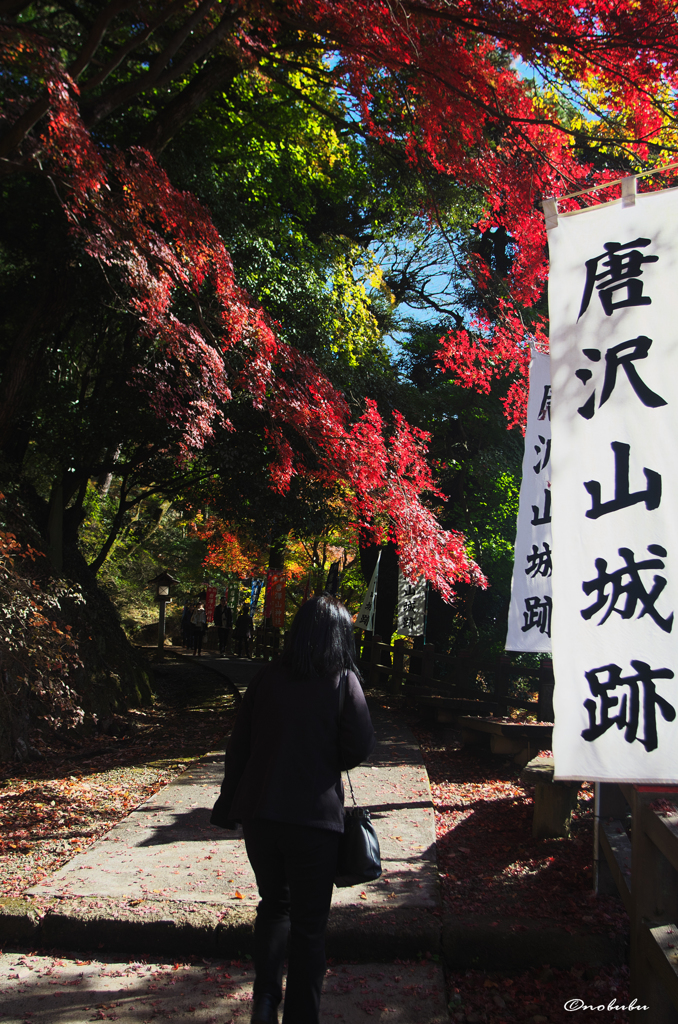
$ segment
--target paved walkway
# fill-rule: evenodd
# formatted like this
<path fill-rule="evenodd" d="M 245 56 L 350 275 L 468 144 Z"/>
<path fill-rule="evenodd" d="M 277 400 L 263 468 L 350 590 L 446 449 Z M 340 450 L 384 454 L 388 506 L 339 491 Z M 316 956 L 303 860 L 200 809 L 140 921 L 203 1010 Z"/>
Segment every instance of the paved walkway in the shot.
<path fill-rule="evenodd" d="M 243 948 L 250 930 L 257 899 L 255 881 L 247 859 L 241 832 L 226 832 L 209 825 L 209 815 L 221 781 L 223 756 L 221 750 L 204 756 L 175 781 L 130 814 L 89 849 L 75 857 L 49 878 L 26 893 L 47 906 L 40 928 L 50 945 L 104 941 L 107 948 L 139 948 L 150 952 L 171 950 L 178 942 L 197 951 L 233 955 Z M 409 956 L 438 946 L 440 928 L 433 813 L 427 776 L 414 737 L 378 706 L 371 708 L 380 740 L 370 763 L 350 773 L 358 804 L 370 807 L 381 844 L 383 878 L 366 886 L 335 890 L 328 941 L 335 955 Z"/>
<path fill-rule="evenodd" d="M 250 682 L 263 666 L 263 661 L 219 655 L 213 651 L 205 651 L 199 656 L 195 655 L 183 648 L 176 646 L 164 648 L 164 663 L 168 665 L 184 662 L 206 669 L 211 673 L 223 676 L 231 688 L 236 688 L 241 694 L 245 691 Z M 157 647 L 141 647 L 146 656 L 153 659 L 157 654 Z"/>
<path fill-rule="evenodd" d="M 125 1024 L 140 1024 L 161 1019 L 200 1024 L 249 1024 L 251 1009 L 252 968 L 241 961 L 235 966 L 227 961 L 202 962 L 196 965 L 168 962 L 117 961 L 109 957 L 80 959 L 17 953 L 0 955 L 0 1020 L 5 1024 L 80 1024 L 91 1021 L 115 1020 Z M 442 969 L 435 964 L 401 965 L 330 965 L 325 978 L 320 1018 L 322 1024 L 364 1024 L 369 1020 L 386 1024 L 447 1024 L 448 1018 Z"/>

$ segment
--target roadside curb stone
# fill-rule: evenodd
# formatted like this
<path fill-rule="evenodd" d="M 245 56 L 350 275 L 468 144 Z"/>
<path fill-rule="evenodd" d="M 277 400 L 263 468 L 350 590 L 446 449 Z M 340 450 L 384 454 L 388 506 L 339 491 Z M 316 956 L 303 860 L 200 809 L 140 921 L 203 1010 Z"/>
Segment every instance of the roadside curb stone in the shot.
<path fill-rule="evenodd" d="M 15 945 L 32 945 L 38 943 L 40 932 L 40 916 L 33 905 L 32 901 L 18 898 L 0 898 L 0 947 L 10 944 Z"/>
<path fill-rule="evenodd" d="M 442 921 L 440 911 L 406 908 L 388 908 L 380 905 L 357 912 L 358 908 L 352 907 L 332 906 L 326 937 L 327 955 L 338 960 L 358 960 L 366 962 L 391 962 L 396 959 L 414 959 L 426 953 L 440 955 L 442 951 Z"/>
<path fill-rule="evenodd" d="M 570 931 L 547 920 L 529 918 L 495 922 L 488 916 L 460 916 L 410 908 L 388 908 L 381 905 L 362 908 L 336 905 L 332 909 L 327 934 L 327 955 L 338 961 L 387 962 L 397 959 L 412 959 L 427 953 L 442 956 L 451 969 L 517 970 L 543 965 L 566 969 L 580 962 L 622 964 L 625 960 L 625 936 Z M 0 947 L 63 948 L 82 950 L 101 949 L 134 953 L 234 957 L 252 953 L 255 907 L 233 908 L 207 904 L 189 908 L 180 902 L 150 901 L 122 907 L 118 901 L 98 901 L 103 904 L 93 908 L 87 899 L 53 901 L 39 913 L 30 900 L 0 899 Z"/>
<path fill-rule="evenodd" d="M 194 955 L 230 957 L 253 953 L 254 907 L 232 908 L 210 903 L 188 908 L 185 903 L 164 901 L 133 901 L 135 905 L 121 905 L 119 901 L 99 900 L 96 906 L 88 899 L 54 900 L 39 913 L 28 901 L 12 901 L 18 905 L 10 909 L 0 904 L 0 946 L 30 946 L 34 948 L 60 948 L 85 951 L 98 949 L 158 955 Z M 326 941 L 327 955 L 335 959 L 365 962 L 389 962 L 396 958 L 411 959 L 426 953 L 441 954 L 441 916 L 430 911 L 377 905 L 371 907 L 334 906 L 331 912 Z"/>

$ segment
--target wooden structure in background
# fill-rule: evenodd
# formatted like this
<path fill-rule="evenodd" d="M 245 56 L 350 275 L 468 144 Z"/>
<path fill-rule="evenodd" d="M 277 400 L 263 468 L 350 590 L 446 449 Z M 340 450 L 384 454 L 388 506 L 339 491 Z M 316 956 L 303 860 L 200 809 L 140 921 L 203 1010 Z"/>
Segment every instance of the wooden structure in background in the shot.
<path fill-rule="evenodd" d="M 600 894 L 619 893 L 630 917 L 631 937 L 631 993 L 640 1005 L 649 1007 L 648 1012 L 634 1011 L 634 1016 L 658 1024 L 678 1024 L 678 806 L 678 786 L 662 786 L 598 783 L 596 787 L 595 816 L 595 889 Z M 626 833 L 630 822 L 631 839 Z"/>
<path fill-rule="evenodd" d="M 427 644 L 420 650 L 412 650 L 401 639 L 391 646 L 376 637 L 360 642 L 360 666 L 367 686 L 421 698 L 420 704 L 433 708 L 439 721 L 453 721 L 460 715 L 495 716 L 504 717 L 514 708 L 536 715 L 538 721 L 553 722 L 552 696 L 554 692 L 551 659 L 543 659 L 538 670 L 513 663 L 509 655 L 492 660 L 460 655 L 456 656 L 436 652 L 433 644 Z M 528 698 L 513 685 L 518 680 L 527 681 L 532 691 L 538 691 L 538 700 Z"/>

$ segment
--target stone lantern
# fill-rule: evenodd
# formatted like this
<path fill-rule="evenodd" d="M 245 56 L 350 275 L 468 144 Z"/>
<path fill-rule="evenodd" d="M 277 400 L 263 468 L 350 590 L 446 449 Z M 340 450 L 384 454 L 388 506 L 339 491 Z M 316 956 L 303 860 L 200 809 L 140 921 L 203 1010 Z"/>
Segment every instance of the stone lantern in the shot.
<path fill-rule="evenodd" d="M 156 586 L 156 600 L 159 605 L 158 648 L 158 659 L 162 660 L 164 651 L 165 629 L 165 613 L 166 605 L 171 599 L 171 588 L 179 582 L 166 571 L 164 571 L 147 582 Z"/>

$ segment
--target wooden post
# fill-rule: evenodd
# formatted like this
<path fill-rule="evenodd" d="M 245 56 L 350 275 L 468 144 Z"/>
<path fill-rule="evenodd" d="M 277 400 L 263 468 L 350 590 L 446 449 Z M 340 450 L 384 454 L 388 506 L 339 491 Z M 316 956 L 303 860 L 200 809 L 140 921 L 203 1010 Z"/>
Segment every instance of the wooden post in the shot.
<path fill-rule="evenodd" d="M 425 643 L 423 647 L 422 666 L 421 672 L 423 685 L 431 685 L 434 681 L 435 659 L 435 645 L 430 643 Z"/>
<path fill-rule="evenodd" d="M 617 887 L 604 854 L 600 846 L 600 837 L 601 823 L 605 823 L 609 819 L 624 820 L 629 812 L 629 806 L 624 795 L 616 783 L 604 783 L 596 782 L 594 786 L 594 860 L 593 887 L 596 895 L 617 895 Z"/>
<path fill-rule="evenodd" d="M 379 686 L 379 645 L 381 642 L 381 636 L 373 634 L 370 653 L 370 665 L 368 677 L 369 685 L 375 688 Z"/>
<path fill-rule="evenodd" d="M 551 659 L 543 658 L 540 661 L 538 681 L 538 700 L 537 715 L 538 721 L 543 722 L 553 723 L 554 719 L 553 702 L 554 679 L 553 674 L 553 664 Z"/>
<path fill-rule="evenodd" d="M 392 682 L 390 688 L 392 692 L 398 692 L 403 685 L 404 663 L 406 645 L 406 641 L 402 639 L 395 640 L 393 651 L 393 665 Z"/>
<path fill-rule="evenodd" d="M 363 675 L 366 676 L 365 664 L 369 659 L 368 653 L 369 643 L 366 632 L 361 629 L 359 630 L 354 630 L 356 653 L 359 666 Z"/>
<path fill-rule="evenodd" d="M 497 704 L 497 714 L 500 716 L 506 716 L 508 706 L 506 702 L 506 698 L 508 694 L 510 679 L 511 658 L 507 655 L 501 655 L 499 659 L 495 672 L 494 698 Z"/>
<path fill-rule="evenodd" d="M 161 598 L 159 602 L 158 642 L 157 643 L 158 650 L 157 655 L 157 661 L 162 662 L 164 657 L 165 625 L 165 616 L 166 600 Z"/>
<path fill-rule="evenodd" d="M 663 966 L 656 954 L 655 943 L 648 929 L 658 925 L 671 924 L 678 921 L 678 873 L 647 832 L 655 813 L 647 805 L 662 796 L 661 790 L 650 792 L 639 792 L 636 785 L 631 788 L 632 828 L 632 886 L 631 941 L 631 995 L 637 998 L 639 1004 L 649 1006 L 649 1012 L 639 1012 L 633 1016 L 657 1024 L 677 1024 L 678 1013 L 656 968 Z"/>

